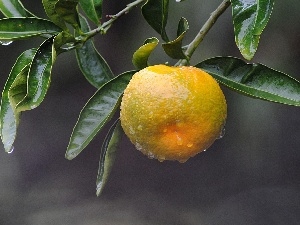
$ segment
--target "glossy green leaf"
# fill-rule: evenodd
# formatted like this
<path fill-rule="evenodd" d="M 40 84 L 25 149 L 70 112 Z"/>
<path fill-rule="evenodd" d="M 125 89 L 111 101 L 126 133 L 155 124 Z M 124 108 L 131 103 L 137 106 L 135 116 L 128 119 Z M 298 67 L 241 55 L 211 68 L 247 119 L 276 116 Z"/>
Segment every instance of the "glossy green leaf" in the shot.
<path fill-rule="evenodd" d="M 38 18 L 6 18 L 0 20 L 0 40 L 14 40 L 30 38 L 30 37 L 43 35 L 46 34 L 51 34 L 51 35 L 59 33 L 61 29 L 50 21 Z"/>
<path fill-rule="evenodd" d="M 130 71 L 122 74 L 116 77 L 102 86 L 91 98 L 86 104 L 82 110 L 80 114 L 77 122 L 73 130 L 68 147 L 66 153 L 65 157 L 70 160 L 76 157 L 92 140 L 95 136 L 111 118 L 118 108 L 120 103 L 123 92 L 130 80 L 135 71 Z"/>
<path fill-rule="evenodd" d="M 10 73 L 3 89 L 1 101 L 0 112 L 0 132 L 3 145 L 6 152 L 10 152 L 13 148 L 13 145 L 16 135 L 19 119 L 20 114 L 14 110 L 15 106 L 24 96 L 21 95 L 22 91 L 20 91 L 25 76 L 25 93 L 26 91 L 26 79 L 29 67 L 36 50 L 34 49 L 29 49 L 22 53 L 17 59 Z"/>
<path fill-rule="evenodd" d="M 139 70 L 144 68 L 148 66 L 148 59 L 150 55 L 156 47 L 158 45 L 159 41 L 157 38 L 153 37 L 152 38 L 148 38 L 140 48 L 133 54 L 133 58 L 132 61 L 134 66 Z"/>
<path fill-rule="evenodd" d="M 16 110 L 16 106 L 23 100 L 27 93 L 27 79 L 30 67 L 30 64 L 28 64 L 17 76 L 13 82 L 8 92 L 9 101 L 11 106 L 14 111 L 15 115 L 19 114 L 21 113 Z"/>
<path fill-rule="evenodd" d="M 169 0 L 148 0 L 142 7 L 142 12 L 143 16 L 148 23 L 154 30 L 160 34 L 163 40 L 167 42 L 169 41 L 165 28 L 167 23 L 168 17 L 169 4 Z"/>
<path fill-rule="evenodd" d="M 103 0 L 79 0 L 80 5 L 83 10 L 88 18 L 92 21 L 97 25 L 101 24 L 100 23 L 100 20 L 102 16 L 102 4 Z"/>
<path fill-rule="evenodd" d="M 239 59 L 231 57 L 217 57 L 215 58 L 208 59 L 196 65 L 198 67 L 204 70 L 210 74 L 221 83 L 233 90 L 240 93 L 251 97 L 279 103 L 297 106 L 300 106 L 300 82 L 293 78 L 283 73 L 270 68 L 261 64 L 248 64 Z"/>
<path fill-rule="evenodd" d="M 4 16 L 9 17 L 23 17 L 32 16 L 32 14 L 28 12 L 20 1 L 21 0 L 1 0 L 0 3 L 0 10 L 3 14 Z"/>
<path fill-rule="evenodd" d="M 119 118 L 111 127 L 106 136 L 101 149 L 101 153 L 99 162 L 99 166 L 98 173 L 96 181 L 96 194 L 98 197 L 102 193 L 103 189 L 104 188 L 109 176 L 115 161 L 116 156 L 123 132 L 120 122 Z"/>
<path fill-rule="evenodd" d="M 231 0 L 232 6 L 232 12 L 234 27 L 235 37 L 236 43 L 241 53 L 246 60 L 251 60 L 256 52 L 258 47 L 260 37 L 271 15 L 274 3 L 274 0 Z"/>
<path fill-rule="evenodd" d="M 56 11 L 55 8 L 55 4 L 59 1 L 57 0 L 42 0 L 42 1 L 44 8 L 45 11 L 50 20 L 55 24 L 65 30 L 67 30 L 67 27 L 64 21 L 61 17 Z"/>
<path fill-rule="evenodd" d="M 182 41 L 186 33 L 189 28 L 187 20 L 185 18 L 181 18 L 181 19 L 179 22 L 177 33 L 177 37 L 175 40 L 162 44 L 163 48 L 167 55 L 174 59 L 186 59 L 186 56 L 183 51 L 182 46 Z"/>
<path fill-rule="evenodd" d="M 79 28 L 79 16 L 77 8 L 78 2 L 80 0 L 58 0 L 56 4 L 55 5 L 55 10 L 58 15 L 66 22 L 70 24 L 76 29 L 78 30 Z"/>
<path fill-rule="evenodd" d="M 35 54 L 30 67 L 27 79 L 27 91 L 26 95 L 22 101 L 17 104 L 16 109 L 19 112 L 35 108 L 40 105 L 44 98 L 46 94 L 50 84 L 52 66 L 56 57 L 53 51 L 53 41 L 54 37 L 51 37 L 42 43 L 42 44 L 37 50 L 36 54 Z"/>
<path fill-rule="evenodd" d="M 76 55 L 78 64 L 82 72 L 85 77 L 94 87 L 98 88 L 102 86 L 102 85 L 114 77 L 112 72 L 109 66 L 104 59 L 97 50 L 93 42 L 93 39 L 89 39 L 80 47 L 76 49 Z M 80 17 L 80 22 L 82 31 L 87 33 L 90 29 L 86 20 L 82 17 Z"/>
<path fill-rule="evenodd" d="M 19 73 L 14 81 L 11 86 L 8 93 L 9 102 L 10 102 L 11 111 L 7 111 L 6 118 L 4 119 L 8 119 L 3 123 L 3 128 L 7 128 L 8 129 L 3 132 L 3 140 L 5 151 L 9 153 L 13 151 L 13 144 L 17 134 L 17 130 L 19 123 L 21 113 L 16 110 L 16 105 L 23 99 L 26 94 L 27 86 L 27 77 L 29 69 L 29 65 L 26 67 Z M 14 117 L 9 117 L 9 115 L 12 111 L 13 113 Z"/>

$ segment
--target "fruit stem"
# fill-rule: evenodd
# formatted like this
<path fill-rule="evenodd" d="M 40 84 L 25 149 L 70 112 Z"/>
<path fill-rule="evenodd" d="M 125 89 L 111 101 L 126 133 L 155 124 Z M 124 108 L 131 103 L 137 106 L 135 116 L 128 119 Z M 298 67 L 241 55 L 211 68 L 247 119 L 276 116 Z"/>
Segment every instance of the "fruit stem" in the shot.
<path fill-rule="evenodd" d="M 219 5 L 215 11 L 213 11 L 208 19 L 202 27 L 196 36 L 193 40 L 187 47 L 185 54 L 187 57 L 187 59 L 183 59 L 178 61 L 176 64 L 178 66 L 187 65 L 191 57 L 196 49 L 203 40 L 206 35 L 215 23 L 219 17 L 221 15 L 224 13 L 231 3 L 230 0 L 223 0 L 223 2 Z"/>

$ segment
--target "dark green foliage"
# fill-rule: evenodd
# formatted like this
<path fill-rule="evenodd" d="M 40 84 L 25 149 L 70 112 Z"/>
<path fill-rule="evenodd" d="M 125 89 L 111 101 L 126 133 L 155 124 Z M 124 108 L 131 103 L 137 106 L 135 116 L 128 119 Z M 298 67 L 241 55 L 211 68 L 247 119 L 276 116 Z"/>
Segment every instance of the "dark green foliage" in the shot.
<path fill-rule="evenodd" d="M 101 87 L 104 83 L 108 82 L 112 77 L 113 79 L 113 74 L 110 68 L 104 59 L 99 53 L 95 47 L 94 42 L 93 44 L 93 39 L 88 39 L 80 48 L 76 48 L 76 55 L 78 63 L 79 66 L 83 74 L 86 78 L 93 86 L 97 88 Z M 83 32 L 89 32 L 90 30 L 86 19 L 81 16 L 80 17 L 80 22 L 81 28 Z"/>
<path fill-rule="evenodd" d="M 174 59 L 185 59 L 187 58 L 184 52 L 182 47 L 183 39 L 189 27 L 188 24 L 187 20 L 185 18 L 181 18 L 178 25 L 177 34 L 177 38 L 174 40 L 163 44 L 162 46 L 167 55 Z"/>
<path fill-rule="evenodd" d="M 300 106 L 300 82 L 285 74 L 267 67 L 261 64 L 248 64 L 239 59 L 231 57 L 218 57 L 214 58 L 208 59 L 196 65 L 198 67 L 206 71 L 222 84 L 239 93 L 255 98 L 259 98 L 268 101 L 276 102 L 289 105 Z"/>
<path fill-rule="evenodd" d="M 86 104 L 82 110 L 72 133 L 69 144 L 66 154 L 66 159 L 72 159 L 76 157 L 90 142 L 101 129 L 111 118 L 114 114 L 119 106 L 122 94 L 135 71 L 129 71 L 122 74 L 113 79 L 102 86 L 91 98 Z"/>
<path fill-rule="evenodd" d="M 96 192 L 97 196 L 99 196 L 103 190 L 108 178 L 115 160 L 119 145 L 123 132 L 120 122 L 119 118 L 111 127 L 106 136 L 103 142 L 101 149 L 101 153 L 99 162 L 99 166 L 97 178 L 96 183 Z"/>
<path fill-rule="evenodd" d="M 235 34 L 236 43 L 242 54 L 244 58 L 248 60 L 252 59 L 257 49 L 260 37 L 268 21 L 273 9 L 274 0 L 252 0 L 248 1 L 242 0 L 231 0 L 232 4 L 232 12 Z"/>

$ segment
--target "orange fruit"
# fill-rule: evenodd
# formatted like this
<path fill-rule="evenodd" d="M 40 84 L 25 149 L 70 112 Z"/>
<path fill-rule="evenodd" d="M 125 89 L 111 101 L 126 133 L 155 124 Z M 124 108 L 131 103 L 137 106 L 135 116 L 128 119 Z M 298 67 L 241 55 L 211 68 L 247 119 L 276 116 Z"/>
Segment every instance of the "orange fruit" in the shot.
<path fill-rule="evenodd" d="M 212 76 L 200 69 L 190 66 L 173 67 L 164 65 L 150 66 L 134 74 L 131 80 L 125 90 L 122 98 L 120 115 L 121 125 L 125 133 L 138 150 L 139 150 L 150 158 L 155 158 L 160 161 L 167 160 L 176 160 L 180 162 L 184 162 L 198 153 L 207 149 L 222 134 L 226 120 L 227 114 L 227 107 L 224 95 L 219 85 Z"/>

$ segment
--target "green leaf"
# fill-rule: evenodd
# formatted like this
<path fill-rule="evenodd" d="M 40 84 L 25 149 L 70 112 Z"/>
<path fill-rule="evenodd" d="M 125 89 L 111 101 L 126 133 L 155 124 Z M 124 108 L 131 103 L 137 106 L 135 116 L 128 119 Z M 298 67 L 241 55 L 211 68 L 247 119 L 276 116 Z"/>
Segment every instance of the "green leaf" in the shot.
<path fill-rule="evenodd" d="M 196 65 L 198 67 L 204 70 L 213 76 L 217 80 L 234 91 L 254 98 L 258 98 L 263 100 L 296 106 L 300 106 L 300 82 L 293 78 L 283 73 L 270 68 L 261 64 L 246 64 L 243 60 L 231 57 L 217 57 L 215 58 L 208 59 Z"/>
<path fill-rule="evenodd" d="M 77 9 L 78 1 L 80 0 L 58 0 L 56 4 L 55 5 L 55 10 L 58 15 L 66 22 L 70 24 L 77 30 L 79 30 L 79 15 Z"/>
<path fill-rule="evenodd" d="M 169 41 L 165 28 L 167 23 L 168 17 L 169 4 L 169 0 L 148 0 L 142 7 L 142 12 L 143 16 L 148 23 L 154 30 L 160 34 L 163 40 L 167 42 Z"/>
<path fill-rule="evenodd" d="M 91 98 L 86 104 L 82 110 L 80 114 L 77 122 L 73 130 L 68 147 L 66 153 L 65 157 L 70 160 L 76 157 L 92 140 L 95 136 L 111 118 L 116 111 L 119 107 L 121 99 L 123 92 L 130 80 L 133 75 L 136 71 L 130 71 L 122 74 L 116 77 L 102 86 Z"/>
<path fill-rule="evenodd" d="M 18 104 L 23 100 L 27 93 L 27 78 L 30 66 L 30 64 L 29 64 L 19 73 L 13 82 L 8 92 L 8 95 L 10 104 L 14 111 L 15 115 L 17 114 L 21 114 L 19 112 L 15 110 L 17 105 Z"/>
<path fill-rule="evenodd" d="M 120 122 L 119 118 L 111 127 L 106 136 L 101 149 L 101 153 L 99 162 L 99 166 L 98 173 L 96 181 L 96 196 L 100 196 L 107 181 L 113 166 L 121 139 L 123 132 Z"/>
<path fill-rule="evenodd" d="M 167 55 L 174 59 L 185 59 L 187 58 L 183 51 L 182 46 L 182 41 L 186 33 L 189 28 L 187 20 L 185 18 L 181 18 L 179 22 L 177 33 L 177 38 L 174 40 L 163 44 L 162 46 Z"/>
<path fill-rule="evenodd" d="M 21 95 L 22 91 L 21 92 L 22 87 L 26 92 L 26 79 L 29 67 L 29 66 L 36 51 L 36 49 L 29 49 L 22 53 L 17 59 L 11 71 L 3 89 L 1 101 L 0 112 L 0 128 L 2 143 L 4 144 L 4 148 L 6 152 L 10 152 L 13 148 L 13 144 L 15 139 L 20 115 L 19 113 L 14 110 L 15 106 L 24 96 Z M 25 86 L 21 87 L 23 82 L 25 76 Z"/>
<path fill-rule="evenodd" d="M 100 25 L 100 20 L 102 16 L 102 4 L 103 0 L 79 0 L 80 5 L 83 10 L 89 19 L 95 23 L 96 25 Z"/>
<path fill-rule="evenodd" d="M 61 29 L 50 21 L 38 18 L 6 18 L 0 20 L 0 40 L 13 40 L 24 39 L 36 36 L 40 36 L 46 34 L 51 34 L 51 35 L 59 33 Z"/>
<path fill-rule="evenodd" d="M 45 11 L 50 20 L 55 24 L 60 27 L 64 30 L 67 30 L 67 27 L 64 21 L 61 17 L 56 11 L 55 8 L 55 4 L 59 1 L 57 0 L 42 0 L 42 1 L 44 8 Z"/>
<path fill-rule="evenodd" d="M 158 45 L 159 41 L 157 38 L 153 37 L 152 38 L 148 38 L 144 43 L 138 50 L 134 52 L 132 61 L 134 66 L 139 70 L 144 68 L 148 66 L 148 59 L 150 55 L 156 47 Z"/>
<path fill-rule="evenodd" d="M 250 60 L 252 59 L 257 49 L 259 42 L 260 37 L 271 15 L 274 3 L 274 0 L 231 0 L 232 6 L 232 13 L 235 33 L 235 37 L 236 43 L 241 53 L 245 59 Z"/>
<path fill-rule="evenodd" d="M 9 17 L 23 17 L 32 16 L 32 14 L 27 10 L 25 8 L 21 2 L 19 1 L 21 0 L 1 0 L 0 3 L 0 10 L 3 14 L 4 16 Z"/>
<path fill-rule="evenodd" d="M 35 108 L 40 105 L 44 98 L 46 94 L 50 84 L 50 78 L 53 63 L 56 57 L 55 53 L 53 51 L 53 41 L 54 37 L 51 37 L 42 43 L 42 44 L 38 49 L 32 61 L 28 75 L 27 80 L 27 91 L 26 95 L 22 101 L 17 104 L 16 109 L 19 112 Z"/>
<path fill-rule="evenodd" d="M 114 77 L 112 72 L 109 66 L 104 59 L 100 54 L 95 47 L 92 39 L 89 39 L 80 47 L 76 49 L 76 56 L 78 64 L 82 72 L 85 77 L 92 85 L 98 89 L 100 87 L 105 83 Z M 86 20 L 82 17 L 80 17 L 80 22 L 82 31 L 87 33 L 90 29 Z"/>

